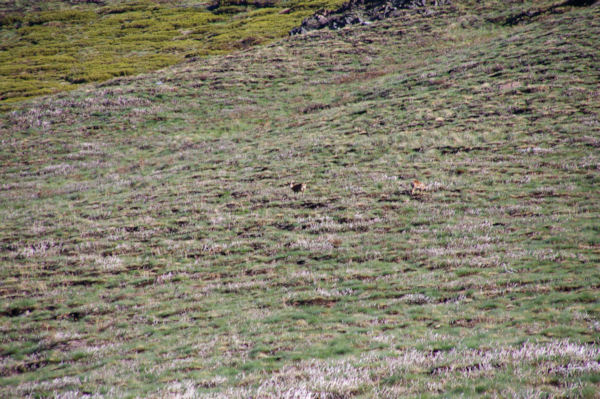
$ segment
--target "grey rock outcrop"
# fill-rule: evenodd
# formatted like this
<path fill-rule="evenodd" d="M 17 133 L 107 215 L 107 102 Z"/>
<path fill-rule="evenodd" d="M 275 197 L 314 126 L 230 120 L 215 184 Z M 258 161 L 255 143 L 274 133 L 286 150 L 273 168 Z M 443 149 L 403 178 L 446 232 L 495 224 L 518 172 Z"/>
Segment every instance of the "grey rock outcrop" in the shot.
<path fill-rule="evenodd" d="M 437 6 L 449 4 L 451 0 L 350 0 L 335 11 L 322 10 L 303 20 L 302 24 L 289 32 L 290 35 L 302 34 L 312 30 L 321 29 L 327 27 L 331 29 L 339 29 L 345 26 L 358 24 L 367 25 L 374 21 L 396 16 L 400 14 L 399 10 L 415 8 L 425 8 L 431 6 Z"/>

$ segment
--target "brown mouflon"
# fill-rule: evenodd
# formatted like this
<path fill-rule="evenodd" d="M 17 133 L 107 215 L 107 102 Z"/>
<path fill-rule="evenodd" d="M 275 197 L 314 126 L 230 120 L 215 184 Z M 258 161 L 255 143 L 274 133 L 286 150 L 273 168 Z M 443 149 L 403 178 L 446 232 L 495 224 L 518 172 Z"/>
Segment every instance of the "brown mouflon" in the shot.
<path fill-rule="evenodd" d="M 306 183 L 290 183 L 290 187 L 294 193 L 304 192 L 306 189 Z"/>

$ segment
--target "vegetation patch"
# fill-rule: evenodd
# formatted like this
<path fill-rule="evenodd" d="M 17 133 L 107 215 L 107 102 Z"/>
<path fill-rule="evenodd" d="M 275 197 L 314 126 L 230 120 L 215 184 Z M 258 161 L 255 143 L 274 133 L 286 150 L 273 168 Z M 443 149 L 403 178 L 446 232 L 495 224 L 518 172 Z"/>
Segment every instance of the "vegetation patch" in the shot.
<path fill-rule="evenodd" d="M 221 54 L 267 42 L 285 35 L 305 17 L 320 8 L 338 6 L 342 0 L 294 1 L 290 2 L 274 1 L 268 4 L 239 2 L 216 3 L 209 7 L 195 3 L 143 1 L 90 2 L 68 7 L 61 1 L 45 2 L 44 7 L 51 9 L 41 11 L 38 6 L 29 5 L 7 9 L 0 16 L 0 107 L 10 108 L 10 103 L 29 97 L 73 89 L 82 84 L 107 80 L 116 77 L 134 75 L 159 69 L 182 61 L 187 58 Z"/>

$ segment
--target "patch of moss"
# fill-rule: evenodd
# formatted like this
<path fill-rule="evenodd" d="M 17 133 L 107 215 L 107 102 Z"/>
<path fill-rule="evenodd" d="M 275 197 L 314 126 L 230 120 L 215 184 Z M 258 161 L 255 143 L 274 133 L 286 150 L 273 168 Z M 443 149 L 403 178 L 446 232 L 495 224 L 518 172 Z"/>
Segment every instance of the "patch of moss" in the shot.
<path fill-rule="evenodd" d="M 224 53 L 264 43 L 287 35 L 288 31 L 317 9 L 338 7 L 343 1 L 298 1 L 284 2 L 274 0 L 260 3 L 233 0 L 220 3 L 213 11 L 196 5 L 184 7 L 150 1 L 125 2 L 103 6 L 89 6 L 85 9 L 71 8 L 6 14 L 0 18 L 0 35 L 3 39 L 0 49 L 0 109 L 7 108 L 4 104 L 28 97 L 72 89 L 74 85 L 102 81 L 114 77 L 148 72 L 180 62 L 187 56 L 205 56 Z M 284 8 L 290 9 L 281 14 Z"/>

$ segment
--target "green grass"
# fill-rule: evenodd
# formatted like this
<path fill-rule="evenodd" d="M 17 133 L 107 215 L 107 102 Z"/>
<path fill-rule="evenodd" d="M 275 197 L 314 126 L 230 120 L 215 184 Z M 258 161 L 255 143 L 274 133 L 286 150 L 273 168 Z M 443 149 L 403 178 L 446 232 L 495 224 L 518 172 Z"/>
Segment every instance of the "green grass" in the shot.
<path fill-rule="evenodd" d="M 211 12 L 201 3 L 160 2 L 144 1 L 118 1 L 105 5 L 92 3 L 68 7 L 59 1 L 44 2 L 44 6 L 52 9 L 40 11 L 37 7 L 25 5 L 6 10 L 0 17 L 0 108 L 9 109 L 12 103 L 30 97 L 74 89 L 84 83 L 104 81 L 115 77 L 133 75 L 159 69 L 193 57 L 220 54 L 266 42 L 287 35 L 288 31 L 317 9 L 326 7 L 335 8 L 342 0 L 274 2 L 264 9 L 249 5 L 224 5 Z M 280 12 L 289 9 L 287 13 Z"/>
<path fill-rule="evenodd" d="M 365 27 L 317 32 L 244 50 L 182 63 L 174 67 L 18 103 L 0 117 L 0 397 L 91 395 L 102 397 L 286 397 L 445 397 L 450 396 L 597 397 L 600 323 L 599 170 L 598 36 L 600 32 L 600 7 L 561 7 L 514 25 L 503 24 L 512 14 L 551 3 L 459 2 L 426 16 L 414 11 Z M 415 196 L 409 192 L 413 178 L 426 183 L 427 191 Z M 308 183 L 305 194 L 292 194 L 289 181 Z"/>

